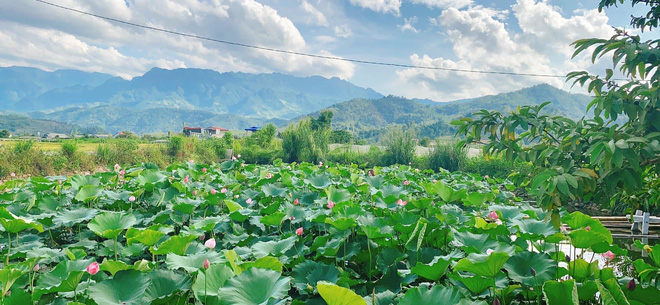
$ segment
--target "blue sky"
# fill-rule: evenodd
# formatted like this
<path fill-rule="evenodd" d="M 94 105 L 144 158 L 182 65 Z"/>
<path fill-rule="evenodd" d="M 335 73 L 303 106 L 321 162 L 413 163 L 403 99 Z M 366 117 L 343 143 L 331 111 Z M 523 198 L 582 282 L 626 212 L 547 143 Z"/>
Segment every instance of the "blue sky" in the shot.
<path fill-rule="evenodd" d="M 607 59 L 592 65 L 586 55 L 570 60 L 570 43 L 576 39 L 590 37 L 607 38 L 613 34 L 613 27 L 629 28 L 629 15 L 644 12 L 644 7 L 631 9 L 629 4 L 600 13 L 596 11 L 597 1 L 537 0 L 485 1 L 473 0 L 214 0 L 48 0 L 56 4 L 136 23 L 219 39 L 286 50 L 356 59 L 448 68 L 562 75 L 569 71 L 588 69 L 595 74 L 612 64 Z M 37 1 L 0 1 L 0 66 L 23 65 L 50 70 L 69 68 L 108 73 L 128 78 L 140 75 L 154 67 L 169 68 L 189 67 L 257 73 L 279 72 L 300 76 L 317 75 L 342 78 L 364 87 L 370 87 L 384 94 L 446 101 L 511 91 L 544 82 L 566 90 L 570 87 L 560 78 L 515 77 L 374 66 L 301 57 L 240 48 L 121 25 L 55 8 Z"/>

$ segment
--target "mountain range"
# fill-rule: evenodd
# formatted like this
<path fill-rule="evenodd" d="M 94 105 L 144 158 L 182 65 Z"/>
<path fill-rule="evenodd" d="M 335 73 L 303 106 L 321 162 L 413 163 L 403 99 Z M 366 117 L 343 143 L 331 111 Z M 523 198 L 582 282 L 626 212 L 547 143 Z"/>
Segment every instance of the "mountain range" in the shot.
<path fill-rule="evenodd" d="M 586 104 L 592 99 L 587 96 L 571 93 L 543 84 L 513 92 L 478 98 L 441 103 L 426 99 L 410 99 L 383 95 L 371 89 L 358 87 L 344 80 L 317 76 L 301 77 L 279 74 L 220 73 L 212 70 L 198 69 L 179 69 L 169 70 L 154 68 L 143 75 L 127 80 L 106 74 L 69 70 L 45 71 L 34 68 L 18 67 L 0 67 L 0 111 L 26 114 L 36 119 L 64 122 L 74 129 L 92 126 L 112 132 L 128 130 L 138 133 L 179 131 L 184 124 L 188 126 L 220 126 L 231 129 L 240 129 L 272 123 L 283 126 L 325 109 L 334 111 L 333 128 L 351 131 L 361 138 L 376 138 L 385 127 L 394 124 L 414 124 L 419 127 L 420 135 L 434 137 L 451 134 L 452 130 L 448 123 L 455 118 L 468 115 L 481 109 L 509 111 L 520 105 L 537 104 L 547 101 L 554 102 L 546 108 L 549 113 L 560 114 L 575 118 L 585 115 Z"/>

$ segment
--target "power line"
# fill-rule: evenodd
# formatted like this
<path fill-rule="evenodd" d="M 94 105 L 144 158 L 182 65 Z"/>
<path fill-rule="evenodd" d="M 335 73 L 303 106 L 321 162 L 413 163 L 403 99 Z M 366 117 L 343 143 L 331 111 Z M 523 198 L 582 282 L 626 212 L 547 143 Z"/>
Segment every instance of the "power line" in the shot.
<path fill-rule="evenodd" d="M 88 12 L 60 5 L 42 0 L 35 1 L 58 8 L 118 23 L 171 34 L 192 38 L 220 43 L 235 46 L 267 51 L 287 54 L 322 59 L 349 62 L 361 64 L 421 69 L 432 70 L 438 70 L 454 72 L 474 73 L 479 74 L 491 74 L 515 76 L 540 77 L 565 78 L 565 75 L 540 74 L 528 73 L 522 73 L 499 71 L 474 70 L 439 67 L 414 65 L 375 61 L 346 58 L 299 52 L 272 48 L 241 43 L 202 36 L 193 34 L 189 34 L 140 24 Z"/>

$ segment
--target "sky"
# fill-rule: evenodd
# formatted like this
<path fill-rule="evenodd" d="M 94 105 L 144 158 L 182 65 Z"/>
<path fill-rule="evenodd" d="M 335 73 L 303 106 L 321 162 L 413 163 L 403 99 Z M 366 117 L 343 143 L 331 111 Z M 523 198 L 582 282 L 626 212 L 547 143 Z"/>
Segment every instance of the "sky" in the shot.
<path fill-rule="evenodd" d="M 593 65 L 587 52 L 571 60 L 573 41 L 583 38 L 610 38 L 616 26 L 640 35 L 629 27 L 630 15 L 644 12 L 644 7 L 630 8 L 630 3 L 598 13 L 597 1 L 560 0 L 273 0 L 44 0 L 63 6 L 143 25 L 228 41 L 296 52 L 398 64 L 472 70 L 561 75 L 578 69 L 604 75 L 604 69 L 611 67 L 611 59 L 604 58 Z M 205 68 L 221 72 L 282 73 L 303 76 L 317 75 L 345 79 L 359 86 L 372 88 L 382 94 L 447 101 L 513 91 L 540 83 L 547 83 L 562 89 L 572 89 L 564 78 L 524 77 L 370 65 L 292 55 L 240 47 L 169 34 L 121 24 L 61 9 L 32 0 L 0 1 L 0 66 L 29 66 L 51 71 L 65 68 L 107 73 L 129 79 L 143 74 L 152 68 Z M 642 33 L 647 40 L 657 33 Z"/>

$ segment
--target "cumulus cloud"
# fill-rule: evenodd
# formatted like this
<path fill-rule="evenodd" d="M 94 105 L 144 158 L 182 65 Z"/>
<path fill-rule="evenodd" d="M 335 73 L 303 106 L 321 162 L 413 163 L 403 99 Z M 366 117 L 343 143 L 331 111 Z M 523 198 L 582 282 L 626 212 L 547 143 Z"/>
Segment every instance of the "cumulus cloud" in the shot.
<path fill-rule="evenodd" d="M 335 26 L 334 29 L 335 36 L 343 38 L 348 38 L 354 35 L 351 29 L 348 25 L 342 25 L 340 26 Z"/>
<path fill-rule="evenodd" d="M 372 10 L 376 12 L 383 13 L 390 13 L 396 16 L 400 16 L 400 9 L 402 2 L 401 0 L 350 0 L 351 4 Z"/>
<path fill-rule="evenodd" d="M 418 19 L 416 16 L 414 16 L 410 18 L 404 18 L 404 23 L 405 24 L 396 26 L 402 30 L 402 32 L 409 31 L 414 32 L 412 33 L 417 33 L 418 31 L 414 26 L 415 23 L 417 23 Z"/>
<path fill-rule="evenodd" d="M 154 65 L 167 68 L 180 67 L 202 67 L 225 71 L 262 72 L 278 71 L 298 75 L 318 75 L 348 78 L 353 75 L 354 68 L 351 63 L 321 60 L 259 50 L 241 48 L 112 23 L 104 20 L 58 9 L 35 2 L 1 1 L 0 6 L 0 22 L 4 25 L 0 37 L 0 62 L 7 64 L 29 62 L 38 62 L 45 68 L 70 68 L 111 73 L 124 76 L 133 76 L 143 73 Z M 310 52 L 310 47 L 292 21 L 278 14 L 275 9 L 252 0 L 160 0 L 157 5 L 148 0 L 134 0 L 129 3 L 121 0 L 85 1 L 81 0 L 61 0 L 57 4 L 150 26 L 242 43 L 301 52 Z M 29 52 L 20 50 L 21 43 Z M 314 50 L 330 55 L 326 50 Z"/>
<path fill-rule="evenodd" d="M 453 56 L 434 58 L 428 55 L 413 54 L 410 58 L 411 62 L 416 65 L 447 68 L 524 73 L 563 75 L 570 71 L 589 68 L 591 64 L 586 58 L 570 59 L 572 51 L 570 43 L 579 38 L 590 37 L 609 37 L 611 33 L 607 16 L 594 10 L 582 10 L 574 12 L 571 17 L 563 17 L 556 7 L 552 7 L 546 1 L 518 0 L 512 9 L 522 33 L 515 33 L 507 27 L 502 15 L 509 13 L 478 6 L 472 6 L 465 9 L 449 8 L 445 10 L 433 22 L 441 28 L 452 44 Z M 425 97 L 445 101 L 515 90 L 541 82 L 545 82 L 566 89 L 563 78 L 541 78 L 440 71 L 441 70 L 405 69 L 397 72 L 399 79 L 402 83 L 407 95 Z M 416 89 L 421 85 L 424 90 L 420 92 Z"/>
<path fill-rule="evenodd" d="M 411 0 L 412 3 L 417 4 L 422 4 L 427 6 L 431 8 L 447 8 L 451 7 L 456 8 L 462 8 L 470 5 L 474 2 L 471 0 Z"/>
<path fill-rule="evenodd" d="M 306 23 L 313 24 L 325 27 L 330 26 L 325 15 L 307 1 L 303 0 L 301 4 L 301 8 L 306 14 Z"/>

